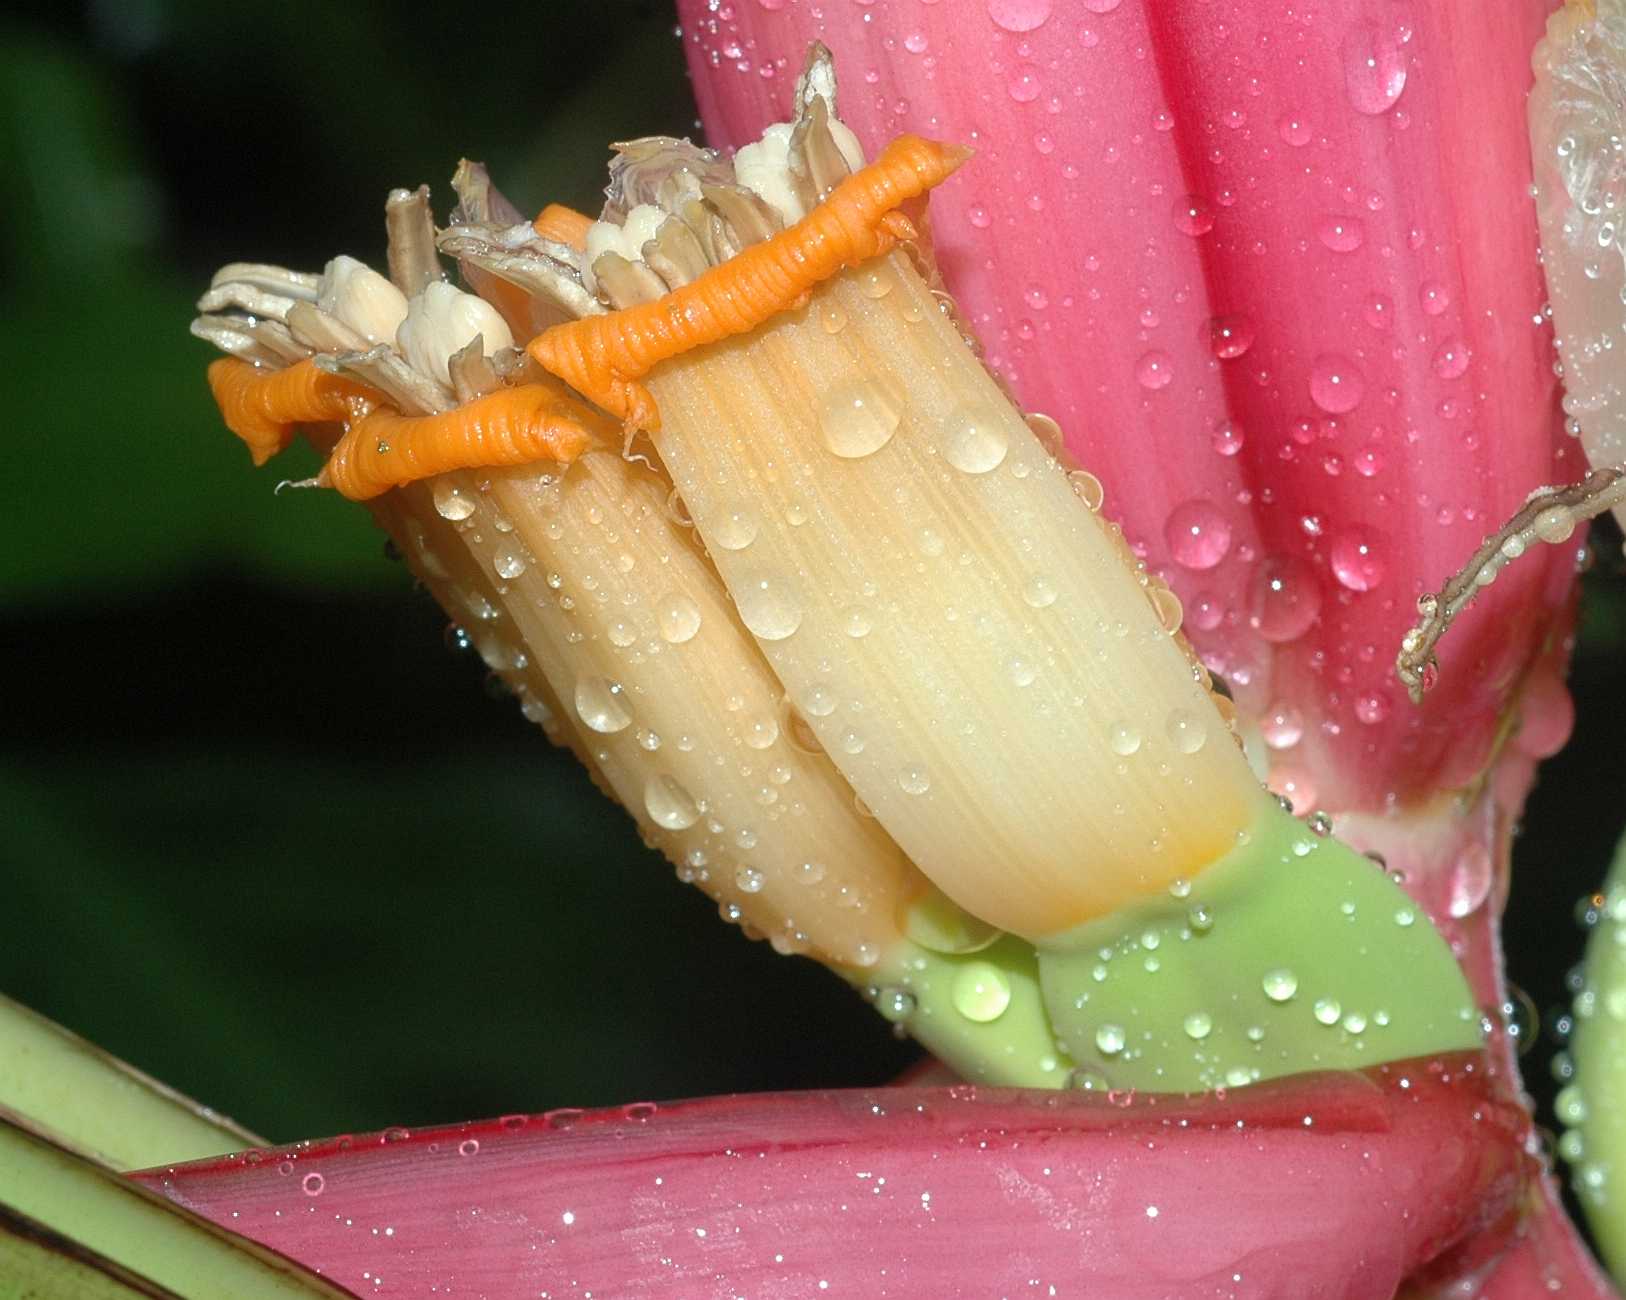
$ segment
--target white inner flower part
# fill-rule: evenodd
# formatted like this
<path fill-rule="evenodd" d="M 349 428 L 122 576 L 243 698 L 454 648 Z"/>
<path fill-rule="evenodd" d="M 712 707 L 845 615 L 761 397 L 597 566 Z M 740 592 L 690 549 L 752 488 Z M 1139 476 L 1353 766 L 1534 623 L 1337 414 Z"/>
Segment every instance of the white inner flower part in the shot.
<path fill-rule="evenodd" d="M 449 359 L 478 335 L 482 338 L 482 350 L 487 357 L 514 345 L 510 329 L 496 309 L 479 297 L 459 290 L 444 281 L 435 281 L 413 297 L 396 334 L 396 348 L 414 368 L 441 384 L 451 386 Z"/>
<path fill-rule="evenodd" d="M 408 303 L 404 294 L 388 279 L 362 262 L 346 255 L 339 255 L 327 263 L 322 274 L 317 301 L 319 307 L 375 344 L 391 342 L 408 313 Z"/>

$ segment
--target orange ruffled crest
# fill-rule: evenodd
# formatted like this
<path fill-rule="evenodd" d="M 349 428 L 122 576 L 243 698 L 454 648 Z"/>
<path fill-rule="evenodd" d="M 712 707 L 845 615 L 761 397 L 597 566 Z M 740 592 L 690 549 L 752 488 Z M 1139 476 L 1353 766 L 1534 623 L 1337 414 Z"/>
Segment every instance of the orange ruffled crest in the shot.
<path fill-rule="evenodd" d="M 222 358 L 210 363 L 207 380 L 226 425 L 246 444 L 257 467 L 290 445 L 299 424 L 343 422 L 383 399 L 376 391 L 357 382 L 320 369 L 309 358 L 282 370 L 269 371 L 235 358 Z"/>
<path fill-rule="evenodd" d="M 413 417 L 381 408 L 356 421 L 346 432 L 316 480 L 318 486 L 332 486 L 351 500 L 366 500 L 398 486 L 454 470 L 518 465 L 539 461 L 572 462 L 599 437 L 613 446 L 617 435 L 613 424 L 579 401 L 545 384 L 529 384 L 496 391 L 444 414 Z"/>
<path fill-rule="evenodd" d="M 530 384 L 499 390 L 444 414 L 408 417 L 387 406 L 383 395 L 363 384 L 321 370 L 308 359 L 281 371 L 266 371 L 236 358 L 213 361 L 209 369 L 209 383 L 227 425 L 247 444 L 257 466 L 288 446 L 299 424 L 342 422 L 346 429 L 316 481 L 353 500 L 365 500 L 407 483 L 452 470 L 512 465 L 544 460 L 570 462 L 598 438 L 613 446 L 618 434 L 613 423 L 585 404 L 547 384 Z"/>
<path fill-rule="evenodd" d="M 899 207 L 945 180 L 971 155 L 967 149 L 905 134 L 892 142 L 873 163 L 846 178 L 806 217 L 764 242 L 752 246 L 656 301 L 555 326 L 531 341 L 529 352 L 543 367 L 634 428 L 659 430 L 659 414 L 652 396 L 638 381 L 659 363 L 689 350 L 751 331 L 842 269 L 870 260 L 916 234 Z"/>

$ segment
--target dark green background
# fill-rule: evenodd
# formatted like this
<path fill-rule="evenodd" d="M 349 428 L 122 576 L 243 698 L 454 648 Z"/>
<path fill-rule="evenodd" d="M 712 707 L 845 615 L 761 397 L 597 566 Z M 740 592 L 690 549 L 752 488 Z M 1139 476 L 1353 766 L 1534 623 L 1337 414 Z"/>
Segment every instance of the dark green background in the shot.
<path fill-rule="evenodd" d="M 0 392 L 5 452 L 0 500 L 0 988 L 274 1138 L 700 1092 L 882 1082 L 914 1055 L 830 976 L 746 941 L 639 845 L 630 822 L 485 685 L 479 661 L 444 648 L 444 618 L 384 553 L 363 512 L 326 493 L 271 497 L 273 480 L 305 473 L 311 458 L 255 474 L 217 419 L 202 378 L 209 350 L 185 335 L 193 299 L 217 264 L 242 257 L 317 269 L 335 251 L 379 258 L 382 196 L 395 184 L 443 183 L 461 152 L 485 159 L 522 208 L 556 198 L 594 209 L 608 140 L 657 131 L 689 134 L 694 113 L 666 5 L 543 2 L 520 24 L 384 4 L 223 6 L 198 0 L 101 0 L 0 20 Z M 1581 720 L 1576 743 L 1549 767 L 1521 840 L 1509 931 L 1515 977 L 1550 1009 L 1582 942 L 1570 919 L 1574 898 L 1599 877 L 1620 822 L 1618 658 L 1626 625 L 1616 541 L 1602 540 L 1576 672 Z M 1545 1043 L 1531 1073 L 1546 1082 Z"/>

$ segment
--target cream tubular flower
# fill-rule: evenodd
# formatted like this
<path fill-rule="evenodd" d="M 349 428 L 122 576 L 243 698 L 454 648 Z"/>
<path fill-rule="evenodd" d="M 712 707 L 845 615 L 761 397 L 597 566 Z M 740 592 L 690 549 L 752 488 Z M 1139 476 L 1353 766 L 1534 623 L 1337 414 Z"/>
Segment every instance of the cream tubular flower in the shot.
<path fill-rule="evenodd" d="M 1180 602 L 1129 555 L 1090 474 L 1057 460 L 1054 424 L 1021 414 L 987 371 L 936 281 L 925 231 L 925 193 L 965 161 L 967 152 L 906 135 L 865 166 L 835 112 L 834 70 L 817 47 L 796 90 L 795 114 L 732 164 L 687 142 L 654 138 L 619 146 L 603 217 L 589 225 L 549 208 L 534 225 L 519 219 L 476 166 L 458 169 L 459 206 L 445 232 L 392 198 L 390 269 L 411 304 L 392 347 L 306 290 L 269 321 L 206 314 L 196 331 L 274 375 L 224 361 L 211 376 L 229 424 L 267 455 L 301 422 L 343 429 L 319 482 L 368 500 L 417 571 L 554 740 L 569 744 L 683 875 L 783 951 L 811 952 L 864 990 L 883 1012 L 969 1075 L 1017 1084 L 1197 1088 L 1478 1045 L 1478 1015 L 1448 949 L 1384 872 L 1285 811 L 1258 783 L 1230 729 L 1228 707 L 1180 634 Z M 456 260 L 475 297 L 440 281 L 434 245 Z"/>

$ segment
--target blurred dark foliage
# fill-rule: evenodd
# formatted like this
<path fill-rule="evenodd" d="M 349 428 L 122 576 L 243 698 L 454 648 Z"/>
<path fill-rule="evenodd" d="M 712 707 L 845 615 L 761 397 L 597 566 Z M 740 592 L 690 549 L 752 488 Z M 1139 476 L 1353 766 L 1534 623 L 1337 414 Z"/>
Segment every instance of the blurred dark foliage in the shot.
<path fill-rule="evenodd" d="M 0 24 L 0 391 L 7 443 L 0 549 L 0 988 L 276 1139 L 513 1111 L 719 1091 L 882 1082 L 914 1056 L 853 995 L 816 968 L 748 943 L 638 842 L 631 823 L 485 685 L 479 661 L 444 648 L 444 619 L 383 552 L 363 513 L 326 494 L 272 498 L 274 480 L 308 472 L 309 459 L 256 474 L 220 426 L 202 379 L 208 350 L 185 335 L 193 299 L 216 264 L 244 257 L 318 269 L 336 251 L 377 258 L 387 189 L 428 180 L 440 195 L 459 155 L 482 158 L 522 208 L 556 199 L 594 209 L 608 140 L 658 131 L 691 134 L 693 110 L 667 5 L 551 0 L 515 18 L 401 4 L 223 6 L 198 0 L 13 5 Z M 1618 533 L 1600 529 L 1575 677 L 1581 718 L 1574 744 L 1549 765 L 1522 834 L 1507 933 L 1514 975 L 1544 1010 L 1561 1002 L 1564 971 L 1581 953 L 1571 904 L 1601 876 L 1621 820 L 1615 747 L 1626 624 Z M 1533 1083 L 1549 1093 L 1545 1041 L 1528 1061 Z"/>

